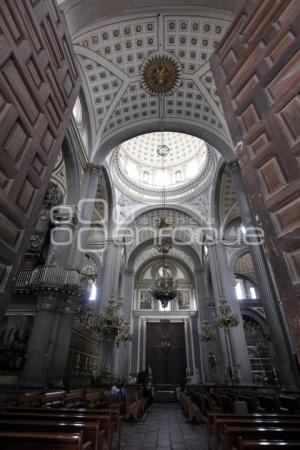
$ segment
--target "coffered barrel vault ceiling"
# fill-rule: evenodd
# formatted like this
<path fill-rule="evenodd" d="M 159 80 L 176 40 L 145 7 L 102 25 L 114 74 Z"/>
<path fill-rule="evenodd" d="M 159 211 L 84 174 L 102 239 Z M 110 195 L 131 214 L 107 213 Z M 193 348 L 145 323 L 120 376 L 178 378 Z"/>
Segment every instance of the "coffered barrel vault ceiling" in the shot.
<path fill-rule="evenodd" d="M 79 34 L 73 38 L 74 47 L 82 72 L 85 93 L 92 124 L 93 133 L 92 140 L 95 154 L 96 149 L 113 135 L 143 123 L 158 123 L 162 118 L 166 124 L 173 122 L 192 123 L 199 128 L 199 134 L 201 138 L 201 129 L 211 132 L 225 143 L 231 145 L 230 139 L 217 94 L 209 63 L 209 59 L 231 23 L 227 15 L 222 16 L 217 12 L 206 16 L 189 16 L 165 14 L 121 17 L 110 22 L 94 24 L 89 30 Z M 181 66 L 181 76 L 179 88 L 172 94 L 161 99 L 146 92 L 142 84 L 142 65 L 149 56 L 156 53 L 172 55 Z"/>

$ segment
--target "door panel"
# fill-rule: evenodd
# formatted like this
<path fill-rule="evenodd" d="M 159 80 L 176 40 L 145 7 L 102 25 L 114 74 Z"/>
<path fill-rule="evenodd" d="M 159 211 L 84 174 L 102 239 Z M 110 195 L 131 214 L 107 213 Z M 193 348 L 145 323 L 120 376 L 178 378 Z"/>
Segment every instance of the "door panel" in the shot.
<path fill-rule="evenodd" d="M 281 300 L 286 313 L 288 324 L 300 358 L 300 310 L 299 306 L 300 294 L 300 93 L 300 2 L 296 0 L 249 0 L 235 21 L 211 60 L 212 68 L 224 111 L 236 149 L 250 203 L 254 212 L 265 231 L 266 243 L 269 258 L 274 271 Z"/>
<path fill-rule="evenodd" d="M 162 320 L 159 322 L 147 322 L 146 367 L 151 367 L 153 374 L 153 380 L 155 384 L 177 384 L 184 383 L 185 379 L 186 363 L 185 341 L 184 322 L 171 322 L 168 320 Z"/>
<path fill-rule="evenodd" d="M 55 1 L 49 0 L 2 0 L 0 6 L 0 164 L 0 317 L 6 309 L 10 288 L 33 231 L 45 192 L 64 137 L 65 132 L 80 85 L 80 81 L 64 19 Z"/>

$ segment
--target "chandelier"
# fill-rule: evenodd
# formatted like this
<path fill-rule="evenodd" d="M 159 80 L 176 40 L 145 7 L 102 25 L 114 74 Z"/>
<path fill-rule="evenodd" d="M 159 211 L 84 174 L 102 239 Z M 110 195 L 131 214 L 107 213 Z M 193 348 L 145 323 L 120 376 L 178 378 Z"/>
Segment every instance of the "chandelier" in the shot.
<path fill-rule="evenodd" d="M 132 335 L 130 332 L 130 327 L 128 322 L 124 321 L 123 324 L 123 325 L 119 333 L 116 337 L 116 339 L 117 343 L 122 342 L 127 342 L 132 341 Z"/>
<path fill-rule="evenodd" d="M 89 318 L 89 328 L 93 331 L 105 338 L 115 339 L 118 342 L 125 342 L 130 341 L 132 337 L 130 333 L 130 329 L 129 325 L 119 313 L 120 306 L 115 298 L 111 297 L 102 309 L 99 314 L 95 315 L 91 315 Z"/>
<path fill-rule="evenodd" d="M 202 332 L 200 335 L 200 340 L 203 342 L 207 342 L 207 343 L 216 341 L 216 335 L 212 332 L 208 322 L 206 319 L 203 323 L 202 328 Z"/>
<path fill-rule="evenodd" d="M 218 313 L 215 317 L 214 320 L 214 324 L 219 328 L 223 328 L 226 333 L 229 333 L 231 328 L 236 327 L 238 326 L 239 322 L 238 316 L 234 314 L 232 314 L 231 309 L 227 302 L 224 298 L 222 298 L 218 307 Z"/>
<path fill-rule="evenodd" d="M 156 246 L 157 250 L 164 255 L 168 254 L 170 250 L 172 247 L 172 239 L 171 237 L 163 236 L 160 240 L 160 241 Z"/>
<path fill-rule="evenodd" d="M 154 287 L 151 289 L 151 293 L 154 299 L 159 300 L 161 304 L 164 309 L 168 306 L 169 301 L 175 299 L 178 294 L 176 283 L 173 278 L 172 274 L 167 264 L 165 262 L 155 281 Z"/>

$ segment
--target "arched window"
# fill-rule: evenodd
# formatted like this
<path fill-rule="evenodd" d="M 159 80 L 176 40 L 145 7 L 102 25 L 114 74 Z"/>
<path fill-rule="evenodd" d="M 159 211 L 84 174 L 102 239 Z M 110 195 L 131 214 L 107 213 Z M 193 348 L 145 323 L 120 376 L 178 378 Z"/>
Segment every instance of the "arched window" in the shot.
<path fill-rule="evenodd" d="M 89 301 L 96 301 L 97 295 L 97 289 L 95 281 L 94 281 L 91 288 L 90 294 Z"/>
<path fill-rule="evenodd" d="M 77 97 L 75 104 L 73 108 L 73 116 L 77 124 L 81 125 L 82 123 L 83 118 L 81 102 L 79 97 Z"/>
<path fill-rule="evenodd" d="M 149 183 L 149 179 L 150 175 L 148 171 L 144 171 L 143 174 L 143 180 L 145 183 Z"/>
<path fill-rule="evenodd" d="M 159 311 L 166 312 L 171 311 L 171 302 L 170 300 L 168 304 L 165 309 L 164 307 L 163 309 L 163 307 L 160 301 L 159 302 Z"/>
<path fill-rule="evenodd" d="M 175 180 L 176 182 L 180 182 L 182 179 L 182 172 L 179 170 L 178 169 L 175 173 Z"/>
<path fill-rule="evenodd" d="M 236 294 L 236 298 L 239 300 L 245 299 L 245 294 L 243 280 L 239 279 L 237 280 L 236 281 L 235 290 Z"/>
<path fill-rule="evenodd" d="M 86 147 L 88 139 L 86 123 L 84 116 L 84 113 L 82 107 L 81 101 L 79 95 L 76 100 L 75 104 L 73 108 L 73 116 L 79 133 L 84 147 Z"/>
<path fill-rule="evenodd" d="M 249 299 L 256 300 L 258 297 L 257 289 L 256 287 L 249 279 L 245 278 L 238 277 L 236 280 L 235 291 L 237 300 L 242 300 Z"/>

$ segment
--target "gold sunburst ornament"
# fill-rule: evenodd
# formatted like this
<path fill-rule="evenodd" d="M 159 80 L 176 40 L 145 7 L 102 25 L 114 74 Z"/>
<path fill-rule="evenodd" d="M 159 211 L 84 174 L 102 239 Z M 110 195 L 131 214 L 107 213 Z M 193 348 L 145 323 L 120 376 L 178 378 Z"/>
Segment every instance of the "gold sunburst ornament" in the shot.
<path fill-rule="evenodd" d="M 151 55 L 145 62 L 142 67 L 142 74 L 143 80 L 142 82 L 144 89 L 152 95 L 157 95 L 161 94 L 168 95 L 172 94 L 178 87 L 180 83 L 181 73 L 181 66 L 173 56 L 174 55 L 156 53 Z"/>

